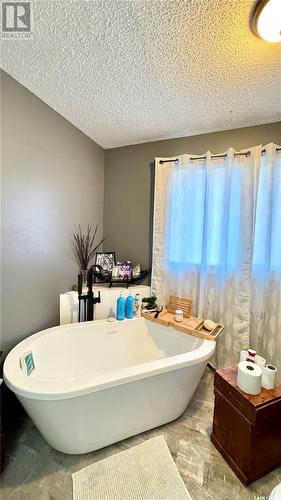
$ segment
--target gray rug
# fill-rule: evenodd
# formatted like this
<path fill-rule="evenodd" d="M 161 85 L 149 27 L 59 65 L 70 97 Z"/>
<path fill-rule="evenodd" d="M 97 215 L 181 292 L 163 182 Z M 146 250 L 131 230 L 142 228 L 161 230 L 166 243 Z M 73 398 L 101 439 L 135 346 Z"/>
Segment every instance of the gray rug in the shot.
<path fill-rule="evenodd" d="M 139 445 L 95 463 L 73 474 L 73 500 L 192 500 L 179 473 L 163 436 L 159 436 L 148 440 Z"/>

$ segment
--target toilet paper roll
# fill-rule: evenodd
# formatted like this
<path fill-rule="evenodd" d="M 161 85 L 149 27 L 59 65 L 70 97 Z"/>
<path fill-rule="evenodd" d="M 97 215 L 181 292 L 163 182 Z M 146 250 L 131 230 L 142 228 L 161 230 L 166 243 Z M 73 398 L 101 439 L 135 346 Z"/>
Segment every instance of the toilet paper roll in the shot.
<path fill-rule="evenodd" d="M 280 500 L 281 498 L 281 483 L 279 483 L 272 491 L 269 496 L 268 499 L 269 500 Z"/>
<path fill-rule="evenodd" d="M 246 361 L 248 353 L 248 351 L 246 350 L 241 350 L 240 353 L 240 362 L 242 361 Z"/>
<path fill-rule="evenodd" d="M 262 370 L 262 387 L 266 389 L 270 390 L 275 388 L 276 378 L 277 373 L 277 369 L 274 365 L 267 364 Z"/>
<path fill-rule="evenodd" d="M 241 361 L 238 365 L 237 386 L 243 391 L 248 394 L 255 395 L 259 394 L 261 391 L 262 369 L 254 363 L 246 361 Z"/>
<path fill-rule="evenodd" d="M 263 367 L 267 366 L 266 365 L 266 359 L 263 357 L 259 355 L 256 355 L 255 358 L 255 362 L 258 366 Z"/>

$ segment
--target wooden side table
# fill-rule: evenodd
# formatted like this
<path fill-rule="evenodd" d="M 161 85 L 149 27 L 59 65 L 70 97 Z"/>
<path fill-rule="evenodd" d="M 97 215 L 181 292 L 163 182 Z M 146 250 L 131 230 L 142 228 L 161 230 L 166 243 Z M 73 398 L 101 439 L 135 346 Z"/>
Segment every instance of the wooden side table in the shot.
<path fill-rule="evenodd" d="M 246 394 L 237 387 L 237 365 L 218 370 L 215 375 L 214 387 L 215 397 L 215 403 L 213 425 L 213 431 L 210 438 L 212 442 L 244 485 L 247 485 L 268 473 L 281 465 L 281 383 L 273 390 L 262 389 L 261 393 L 255 396 Z"/>

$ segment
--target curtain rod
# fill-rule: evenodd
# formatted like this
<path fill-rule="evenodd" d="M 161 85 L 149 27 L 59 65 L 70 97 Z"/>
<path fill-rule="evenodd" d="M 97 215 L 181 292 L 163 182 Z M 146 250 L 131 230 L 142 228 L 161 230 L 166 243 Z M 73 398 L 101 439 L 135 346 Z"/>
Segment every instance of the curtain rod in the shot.
<path fill-rule="evenodd" d="M 177 158 L 173 160 L 160 160 L 159 163 L 161 164 L 165 163 L 174 162 L 178 163 L 179 161 L 179 159 Z M 235 153 L 234 156 L 241 156 L 246 155 L 244 156 L 249 157 L 251 154 L 250 150 L 246 152 L 242 153 Z M 217 155 L 211 155 L 211 158 L 226 158 L 227 156 L 227 154 L 221 154 Z M 203 156 L 199 157 L 190 157 L 190 160 L 201 160 L 206 159 L 206 156 Z M 264 154 L 266 151 L 264 148 L 261 152 L 261 154 Z M 276 148 L 276 151 L 281 151 L 281 148 Z"/>

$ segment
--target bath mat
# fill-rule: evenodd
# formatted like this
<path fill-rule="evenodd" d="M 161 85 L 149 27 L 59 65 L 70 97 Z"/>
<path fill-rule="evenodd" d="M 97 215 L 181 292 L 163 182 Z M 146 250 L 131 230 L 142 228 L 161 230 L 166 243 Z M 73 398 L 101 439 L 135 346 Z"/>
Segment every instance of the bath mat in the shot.
<path fill-rule="evenodd" d="M 192 500 L 179 473 L 163 436 L 159 436 L 148 440 L 141 444 L 97 462 L 73 474 L 73 500 Z"/>

